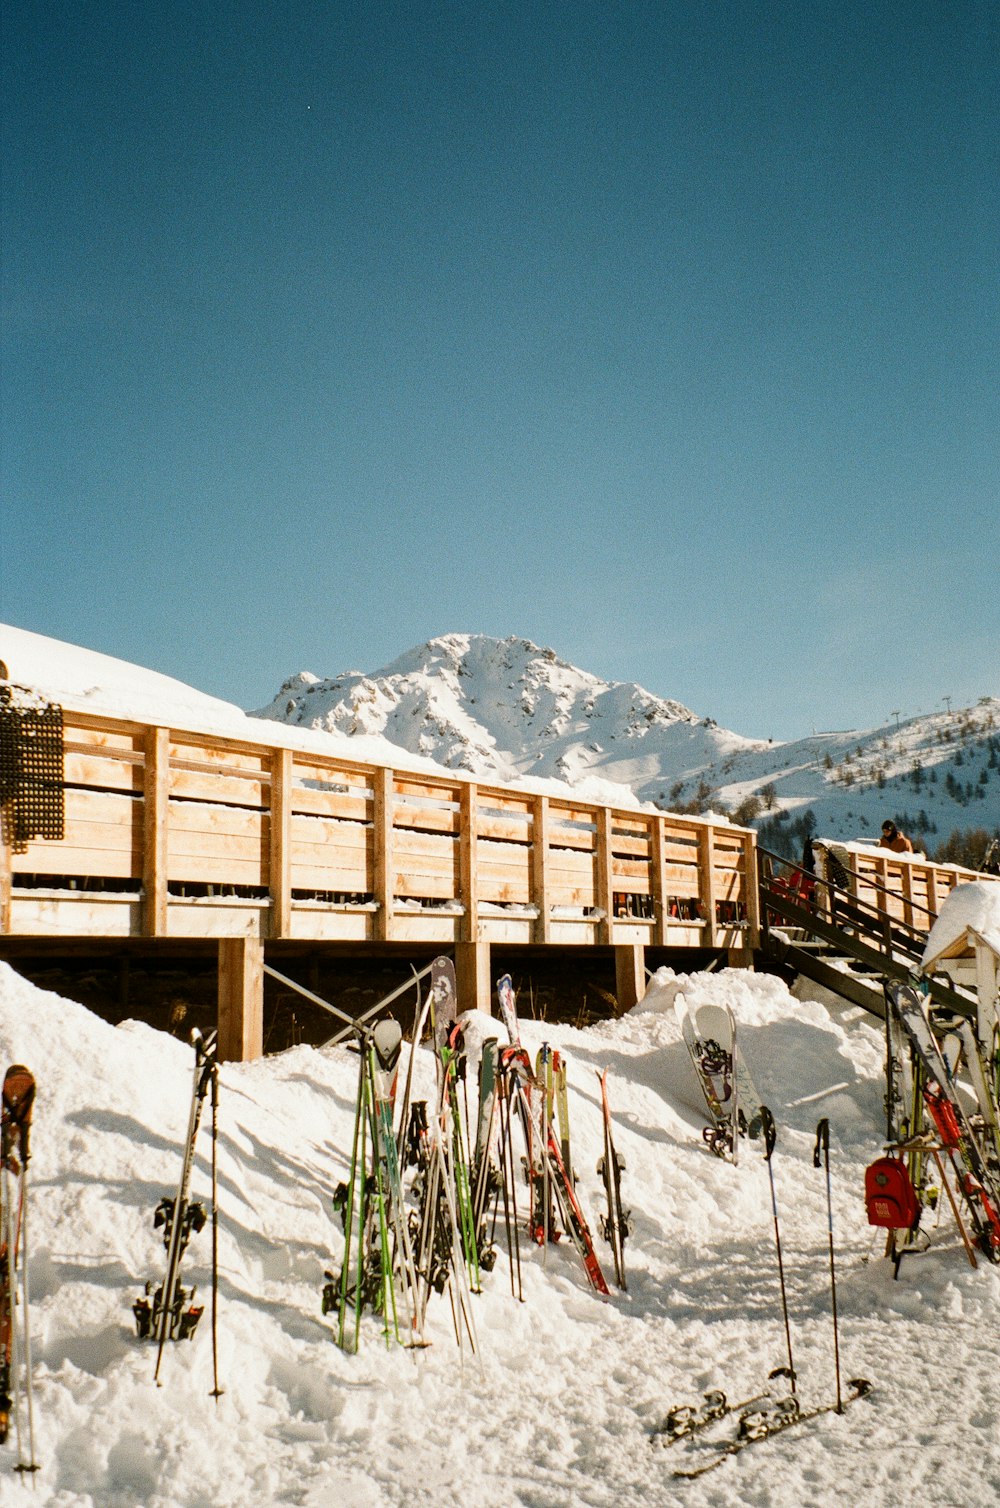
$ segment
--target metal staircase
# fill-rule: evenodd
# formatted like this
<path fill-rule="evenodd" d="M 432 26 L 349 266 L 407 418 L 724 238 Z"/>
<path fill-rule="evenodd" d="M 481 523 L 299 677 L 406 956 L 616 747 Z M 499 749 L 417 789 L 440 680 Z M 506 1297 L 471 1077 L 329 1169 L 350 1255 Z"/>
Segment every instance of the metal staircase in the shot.
<path fill-rule="evenodd" d="M 762 953 L 768 963 L 807 977 L 884 1020 L 883 980 L 908 981 L 918 969 L 934 916 L 928 911 L 924 929 L 905 922 L 889 913 L 888 904 L 894 892 L 879 893 L 879 905 L 859 900 L 851 885 L 860 878 L 848 865 L 837 863 L 834 874 L 820 879 L 797 864 L 758 847 Z M 937 976 L 929 981 L 931 998 L 960 1015 L 974 1017 L 975 1001 Z M 910 902 L 910 911 L 923 909 Z"/>

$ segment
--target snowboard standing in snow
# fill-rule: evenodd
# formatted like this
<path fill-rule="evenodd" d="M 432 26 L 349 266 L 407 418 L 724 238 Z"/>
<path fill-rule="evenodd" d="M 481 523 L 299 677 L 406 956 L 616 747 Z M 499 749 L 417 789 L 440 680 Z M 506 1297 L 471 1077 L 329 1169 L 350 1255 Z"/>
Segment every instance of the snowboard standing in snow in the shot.
<path fill-rule="evenodd" d="M 30 1157 L 30 1135 L 35 1094 L 35 1079 L 24 1065 L 12 1065 L 4 1076 L 0 1117 L 0 1309 L 0 1445 L 8 1438 L 11 1411 L 14 1415 L 17 1451 L 16 1470 L 33 1474 L 38 1468 L 34 1453 L 33 1390 L 28 1300 L 28 1168 Z"/>
<path fill-rule="evenodd" d="M 674 996 L 674 1007 L 712 1122 L 703 1132 L 705 1141 L 716 1155 L 737 1162 L 740 1136 L 759 1137 L 761 1132 L 760 1099 L 748 1070 L 738 1051 L 735 1020 L 730 1008 L 704 1004 L 693 1013 L 681 992 Z"/>

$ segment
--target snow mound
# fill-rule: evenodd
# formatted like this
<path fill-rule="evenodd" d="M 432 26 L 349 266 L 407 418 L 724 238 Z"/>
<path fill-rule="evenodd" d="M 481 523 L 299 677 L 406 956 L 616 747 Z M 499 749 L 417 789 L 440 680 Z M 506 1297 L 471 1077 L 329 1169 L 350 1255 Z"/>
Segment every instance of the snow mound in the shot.
<path fill-rule="evenodd" d="M 130 1307 L 146 1280 L 162 1274 L 164 1251 L 151 1212 L 177 1182 L 194 1058 L 188 1046 L 133 1022 L 114 1028 L 0 965 L 0 1062 L 24 1061 L 38 1076 L 31 1170 L 31 1287 L 39 1472 L 31 1499 L 43 1508 L 219 1508 L 295 1504 L 310 1508 L 483 1508 L 684 1504 L 781 1508 L 868 1501 L 952 1505 L 988 1500 L 1000 1490 L 999 1272 L 984 1264 L 974 1273 L 946 1228 L 927 1257 L 908 1261 L 898 1284 L 874 1251 L 862 1204 L 862 1168 L 881 1147 L 882 1033 L 854 1010 L 794 1001 L 780 980 L 742 972 L 681 976 L 662 969 L 634 1011 L 585 1031 L 528 1021 L 522 1030 L 531 1053 L 546 1039 L 568 1059 L 574 1157 L 582 1201 L 595 1227 L 601 1205 L 599 1071 L 605 1068 L 634 1233 L 625 1248 L 630 1291 L 601 1302 L 589 1288 L 571 1243 L 523 1248 L 525 1303 L 512 1298 L 505 1247 L 474 1306 L 481 1355 L 460 1362 L 445 1300 L 431 1301 L 428 1351 L 386 1350 L 376 1321 L 367 1321 L 359 1354 L 342 1354 L 319 1308 L 324 1269 L 338 1270 L 342 1237 L 329 1197 L 346 1172 L 358 1061 L 346 1048 L 298 1048 L 264 1061 L 221 1068 L 219 1366 L 225 1394 L 214 1404 L 208 1310 L 193 1341 L 168 1348 L 159 1388 L 153 1387 L 154 1350 L 135 1339 Z M 735 1399 L 753 1394 L 785 1353 L 766 1166 L 753 1145 L 738 1169 L 712 1158 L 701 1141 L 704 1110 L 671 1004 L 678 988 L 694 1003 L 730 1004 L 751 1070 L 779 1125 L 774 1161 L 797 1367 L 806 1405 L 830 1401 L 833 1388 L 825 1184 L 811 1162 L 817 1117 L 829 1116 L 833 1130 L 833 1201 L 844 1376 L 867 1375 L 877 1384 L 872 1398 L 748 1450 L 701 1485 L 672 1482 L 676 1450 L 650 1449 L 649 1436 L 670 1407 L 720 1385 Z M 207 1227 L 189 1246 L 184 1275 L 208 1298 L 210 1243 Z M 0 1504 L 25 1502 L 10 1444 L 0 1450 Z M 209 1145 L 203 1130 L 193 1172 L 193 1197 L 209 1195 Z M 415 1096 L 432 1092 L 433 1062 L 422 1048 L 415 1061 Z M 491 1024 L 479 1016 L 468 1024 L 478 1046 Z"/>
<path fill-rule="evenodd" d="M 1000 954 L 1000 883 L 994 880 L 972 882 L 957 886 L 945 900 L 928 937 L 923 956 L 924 963 L 939 956 L 969 928 L 975 929 L 996 953 Z"/>

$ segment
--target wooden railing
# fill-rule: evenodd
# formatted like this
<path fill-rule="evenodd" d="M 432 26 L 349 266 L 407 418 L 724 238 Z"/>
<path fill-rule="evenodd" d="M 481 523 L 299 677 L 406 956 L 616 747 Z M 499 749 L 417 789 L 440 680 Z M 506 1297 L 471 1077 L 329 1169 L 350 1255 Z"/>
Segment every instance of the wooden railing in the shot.
<path fill-rule="evenodd" d="M 859 908 L 885 917 L 923 934 L 928 933 L 947 895 L 960 884 L 981 880 L 986 877 L 960 866 L 936 864 L 922 855 L 898 855 L 889 850 L 852 846 L 846 850 L 848 862 L 843 887 Z"/>
<path fill-rule="evenodd" d="M 340 759 L 268 741 L 253 741 L 184 731 L 65 710 L 65 838 L 32 841 L 24 853 L 6 853 L 0 874 L 0 929 L 12 935 L 199 937 L 245 936 L 352 941 L 591 943 L 752 948 L 758 933 L 754 832 L 711 820 L 630 810 Z"/>

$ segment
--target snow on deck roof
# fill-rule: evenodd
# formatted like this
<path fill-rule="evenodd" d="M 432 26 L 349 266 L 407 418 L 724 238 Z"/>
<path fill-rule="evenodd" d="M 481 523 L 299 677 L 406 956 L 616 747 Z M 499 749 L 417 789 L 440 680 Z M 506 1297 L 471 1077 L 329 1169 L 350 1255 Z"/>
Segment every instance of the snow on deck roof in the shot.
<path fill-rule="evenodd" d="M 922 959 L 922 967 L 926 969 L 939 959 L 954 956 L 973 947 L 968 934 L 974 933 L 1000 956 L 1000 880 L 983 880 L 960 885 L 946 899 L 929 935 Z"/>

